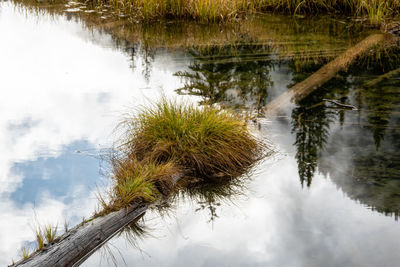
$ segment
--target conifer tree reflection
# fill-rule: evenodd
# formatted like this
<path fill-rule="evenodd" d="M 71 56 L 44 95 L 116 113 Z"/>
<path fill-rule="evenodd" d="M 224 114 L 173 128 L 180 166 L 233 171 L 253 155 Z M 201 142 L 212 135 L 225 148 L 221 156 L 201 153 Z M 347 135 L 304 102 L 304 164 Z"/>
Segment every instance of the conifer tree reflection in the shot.
<path fill-rule="evenodd" d="M 260 45 L 237 44 L 233 46 L 213 47 L 204 50 L 198 49 L 191 49 L 190 54 L 194 57 L 194 61 L 189 67 L 190 71 L 179 71 L 175 75 L 181 77 L 185 82 L 184 87 L 177 90 L 178 94 L 186 94 L 202 96 L 205 102 L 212 104 L 218 102 L 226 105 L 243 107 L 254 106 L 259 107 L 263 106 L 268 95 L 268 89 L 272 84 L 270 73 L 273 65 L 269 55 L 270 48 Z"/>
<path fill-rule="evenodd" d="M 297 150 L 295 157 L 297 161 L 299 178 L 302 186 L 305 184 L 310 188 L 312 180 L 317 167 L 319 153 L 324 149 L 328 141 L 330 124 L 333 122 L 336 116 L 336 112 L 326 108 L 323 98 L 336 98 L 338 93 L 334 88 L 340 88 L 346 92 L 339 93 L 346 94 L 347 88 L 345 79 L 335 79 L 328 83 L 325 87 L 318 90 L 299 102 L 297 107 L 292 111 L 291 120 L 292 134 L 295 134 L 295 145 Z M 296 83 L 304 79 L 308 73 L 312 73 L 314 69 L 318 69 L 318 65 L 310 65 L 304 67 L 302 72 L 293 71 L 293 81 Z M 295 69 L 294 65 L 288 64 L 293 69 Z"/>
<path fill-rule="evenodd" d="M 347 119 L 343 129 L 335 131 L 332 135 L 325 151 L 321 153 L 318 167 L 323 173 L 328 174 L 333 182 L 349 197 L 377 211 L 389 216 L 393 215 L 397 221 L 400 211 L 400 182 L 398 178 L 400 174 L 400 139 L 399 117 L 400 103 L 396 92 L 400 89 L 397 81 L 399 77 L 391 77 L 393 78 L 374 87 L 362 88 L 361 82 L 356 79 L 352 81 L 352 86 L 358 89 L 352 100 L 360 107 L 360 111 L 347 113 Z M 370 72 L 364 72 L 360 77 L 367 75 L 371 76 Z"/>

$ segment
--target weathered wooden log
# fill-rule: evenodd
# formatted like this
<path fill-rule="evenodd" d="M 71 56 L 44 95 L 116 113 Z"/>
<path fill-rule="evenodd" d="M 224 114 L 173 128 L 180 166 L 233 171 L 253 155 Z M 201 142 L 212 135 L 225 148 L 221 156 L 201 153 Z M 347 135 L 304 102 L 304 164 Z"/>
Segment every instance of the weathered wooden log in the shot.
<path fill-rule="evenodd" d="M 264 113 L 266 116 L 270 116 L 274 115 L 281 110 L 286 108 L 291 105 L 293 101 L 298 101 L 304 98 L 312 92 L 317 89 L 336 75 L 339 71 L 344 70 L 358 57 L 373 47 L 384 41 L 386 36 L 385 34 L 372 34 L 354 46 L 348 49 L 342 54 L 332 61 L 325 65 L 305 80 L 297 84 L 281 95 L 273 100 L 263 108 Z"/>
<path fill-rule="evenodd" d="M 145 202 L 141 202 L 124 209 L 110 213 L 104 216 L 98 217 L 81 224 L 70 230 L 60 237 L 58 241 L 33 254 L 29 258 L 16 263 L 12 267 L 34 267 L 32 266 L 49 267 L 79 266 L 82 263 L 99 248 L 118 233 L 125 227 L 133 221 L 143 215 L 148 208 L 153 205 Z M 174 185 L 183 177 L 183 174 L 179 173 L 174 175 L 171 179 Z"/>

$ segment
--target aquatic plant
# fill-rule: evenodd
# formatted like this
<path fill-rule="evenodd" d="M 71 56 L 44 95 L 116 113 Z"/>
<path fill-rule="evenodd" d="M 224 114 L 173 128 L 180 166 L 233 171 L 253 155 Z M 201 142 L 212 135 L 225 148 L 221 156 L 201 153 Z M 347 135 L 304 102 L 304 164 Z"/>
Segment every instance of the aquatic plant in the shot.
<path fill-rule="evenodd" d="M 150 107 L 142 109 L 139 113 L 126 120 L 123 124 L 126 128 L 124 145 L 132 157 L 135 157 L 142 161 L 147 161 L 161 163 L 172 161 L 186 171 L 197 177 L 207 177 L 238 176 L 247 171 L 256 161 L 262 157 L 262 144 L 248 131 L 245 119 L 235 112 L 210 106 L 196 107 L 192 105 L 181 104 L 170 101 L 164 100 Z"/>
<path fill-rule="evenodd" d="M 116 0 L 90 0 L 85 2 L 97 6 L 108 5 L 112 7 L 119 13 L 131 15 L 137 19 L 147 21 L 162 18 L 188 18 L 203 21 L 222 21 L 233 20 L 244 15 L 259 12 L 273 11 L 294 14 L 336 13 L 349 14 L 355 16 L 364 16 L 374 23 L 380 22 L 389 16 L 398 15 L 400 6 L 400 0 L 211 0 Z"/>
<path fill-rule="evenodd" d="M 121 125 L 124 130 L 123 140 L 118 148 L 119 153 L 114 153 L 111 157 L 111 170 L 110 174 L 113 186 L 109 192 L 99 196 L 102 209 L 94 216 L 100 216 L 136 203 L 143 202 L 151 203 L 163 196 L 168 196 L 173 190 L 173 176 L 179 174 L 186 177 L 194 176 L 204 180 L 211 179 L 221 179 L 225 177 L 236 177 L 245 173 L 256 162 L 263 157 L 264 146 L 249 132 L 244 118 L 233 112 L 209 106 L 201 107 L 177 103 L 172 101 L 163 100 L 158 103 L 146 108 L 141 109 L 137 115 L 133 115 L 123 121 Z"/>
<path fill-rule="evenodd" d="M 149 74 L 154 56 L 159 48 L 192 50 L 200 52 L 201 61 L 218 62 L 222 63 L 237 62 L 236 55 L 240 56 L 241 63 L 245 60 L 251 62 L 269 61 L 271 57 L 278 56 L 278 60 L 296 60 L 299 66 L 310 61 L 317 63 L 325 63 L 334 58 L 372 31 L 370 25 L 361 19 L 338 18 L 333 19 L 322 16 L 309 16 L 302 18 L 300 23 L 298 17 L 269 15 L 243 20 L 238 23 L 210 23 L 206 24 L 193 20 L 161 20 L 156 23 L 138 23 L 130 18 L 120 18 L 107 5 L 100 10 L 108 16 L 100 16 L 95 12 L 85 12 L 99 9 L 82 4 L 79 9 L 83 12 L 72 13 L 77 17 L 91 30 L 100 30 L 111 34 L 115 46 L 122 49 L 131 58 L 135 58 L 139 53 L 144 59 L 145 64 L 144 76 Z M 38 3 L 31 0 L 14 0 L 19 8 L 27 8 L 32 12 L 40 14 L 47 14 L 52 16 L 65 14 L 66 7 L 62 5 L 50 5 L 42 2 Z M 216 54 L 224 54 L 224 58 L 215 58 Z M 204 58 L 204 54 L 211 56 L 208 60 Z M 69 12 L 67 16 L 73 16 Z M 253 50 L 254 45 L 257 50 Z"/>

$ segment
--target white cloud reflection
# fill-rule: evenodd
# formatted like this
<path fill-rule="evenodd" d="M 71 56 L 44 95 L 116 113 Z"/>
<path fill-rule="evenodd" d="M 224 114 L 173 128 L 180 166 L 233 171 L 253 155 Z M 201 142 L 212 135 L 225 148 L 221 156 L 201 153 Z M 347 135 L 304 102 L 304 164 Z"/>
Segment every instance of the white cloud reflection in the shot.
<path fill-rule="evenodd" d="M 0 8 L 0 71 L 1 75 L 0 86 L 0 150 L 0 211 L 2 215 L 0 237 L 0 265 L 10 264 L 12 258 L 17 259 L 17 251 L 24 240 L 33 240 L 33 232 L 30 226 L 36 213 L 41 223 L 57 223 L 61 226 L 66 218 L 89 216 L 93 210 L 95 201 L 93 196 L 94 184 L 89 188 L 78 184 L 65 194 L 70 196 L 79 191 L 79 198 L 67 204 L 57 199 L 44 189 L 36 203 L 30 202 L 21 205 L 14 202 L 11 197 L 12 193 L 21 188 L 26 175 L 31 175 L 12 168 L 16 163 L 34 162 L 39 158 L 57 158 L 74 142 L 84 140 L 92 147 L 109 147 L 112 140 L 112 132 L 122 113 L 128 109 L 161 97 L 162 94 L 171 95 L 180 84 L 180 80 L 172 75 L 173 70 L 166 70 L 163 66 L 167 57 L 153 63 L 153 74 L 147 82 L 142 75 L 143 66 L 139 64 L 132 70 L 127 56 L 111 47 L 97 45 L 91 41 L 90 32 L 84 30 L 79 23 L 68 21 L 63 17 L 52 17 L 44 15 L 39 17 L 23 9 L 16 9 L 12 3 L 2 2 Z M 109 44 L 109 37 L 96 34 L 96 38 L 105 38 L 104 44 Z M 44 172 L 42 180 L 50 178 Z M 92 172 L 98 175 L 98 169 Z"/>
<path fill-rule="evenodd" d="M 194 213 L 194 206 L 188 203 L 181 203 L 175 214 L 163 220 L 151 219 L 145 223 L 152 225 L 154 236 L 138 242 L 143 253 L 127 245 L 122 237 L 114 239 L 111 248 L 119 248 L 114 251 L 118 266 L 123 266 L 125 261 L 131 266 L 191 266 L 195 267 L 206 266 L 367 266 L 379 266 L 383 261 L 389 266 L 395 266 L 399 258 L 397 253 L 399 232 L 397 222 L 390 218 L 369 210 L 348 198 L 336 189 L 336 185 L 318 173 L 314 179 L 313 186 L 309 189 L 302 189 L 298 180 L 296 161 L 291 157 L 286 157 L 272 164 L 268 163 L 261 166 L 262 172 L 255 176 L 251 188 L 253 196 L 248 199 L 235 201 L 233 205 L 223 205 L 218 211 L 219 216 L 212 225 L 208 221 L 207 211 Z M 82 266 L 109 266 L 106 257 L 99 251 Z"/>

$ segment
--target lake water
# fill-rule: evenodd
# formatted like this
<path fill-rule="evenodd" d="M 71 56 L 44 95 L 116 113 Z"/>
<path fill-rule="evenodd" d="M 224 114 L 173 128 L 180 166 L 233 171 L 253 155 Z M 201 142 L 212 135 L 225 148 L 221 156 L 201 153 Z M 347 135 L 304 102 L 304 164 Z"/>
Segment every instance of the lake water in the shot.
<path fill-rule="evenodd" d="M 58 224 L 61 232 L 65 221 L 72 226 L 91 216 L 97 203 L 95 194 L 107 185 L 102 156 L 118 137 L 115 127 L 125 114 L 164 96 L 194 103 L 218 103 L 224 106 L 247 109 L 252 112 L 317 70 L 327 61 L 372 32 L 353 22 L 324 18 L 306 19 L 289 19 L 267 16 L 237 27 L 208 26 L 177 23 L 153 25 L 137 28 L 121 23 L 99 22 L 92 18 L 91 12 L 75 16 L 72 4 L 59 10 L 44 9 L 8 2 L 0 2 L 0 111 L 0 146 L 2 150 L 0 158 L 0 264 L 4 266 L 20 258 L 22 246 L 34 246 L 34 230 L 38 224 Z M 129 243 L 125 234 L 116 237 L 90 257 L 82 266 L 257 266 L 397 266 L 400 259 L 400 227 L 397 220 L 400 210 L 400 78 L 398 74 L 371 86 L 367 84 L 386 72 L 400 67 L 397 47 L 374 52 L 280 115 L 269 119 L 260 118 L 256 123 L 260 135 L 274 145 L 275 154 L 261 163 L 245 181 L 246 186 L 235 186 L 227 193 L 212 189 L 199 193 L 187 194 L 174 202 L 170 210 L 161 217 L 156 211 L 149 212 L 141 223 L 146 227 L 147 235 L 132 234 L 136 247 Z M 355 107 L 353 111 L 323 100 L 336 100 Z"/>

